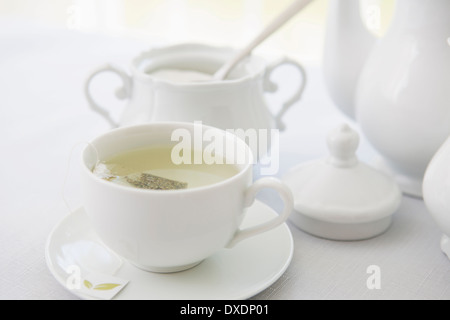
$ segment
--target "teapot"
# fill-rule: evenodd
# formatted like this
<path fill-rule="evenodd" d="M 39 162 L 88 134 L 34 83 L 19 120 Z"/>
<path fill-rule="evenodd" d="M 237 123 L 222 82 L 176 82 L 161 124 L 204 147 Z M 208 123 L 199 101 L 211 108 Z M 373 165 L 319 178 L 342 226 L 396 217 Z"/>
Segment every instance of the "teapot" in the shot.
<path fill-rule="evenodd" d="M 450 0 L 397 0 L 393 19 L 384 37 L 378 39 L 367 30 L 361 19 L 359 0 L 330 0 L 327 22 L 327 28 L 323 66 L 326 85 L 331 98 L 343 113 L 357 122 L 366 138 L 380 155 L 380 160 L 376 166 L 395 177 L 404 193 L 411 196 L 422 197 L 422 183 L 427 166 L 436 152 L 450 134 L 450 51 L 447 45 L 447 39 L 450 35 Z"/>
<path fill-rule="evenodd" d="M 431 216 L 439 228 L 442 232 L 441 242 L 440 243 L 442 251 L 450 258 L 450 185 L 448 182 L 450 179 L 450 169 L 449 165 L 450 161 L 450 136 L 433 157 L 429 164 L 425 173 L 423 184 L 423 194 L 424 202 Z"/>

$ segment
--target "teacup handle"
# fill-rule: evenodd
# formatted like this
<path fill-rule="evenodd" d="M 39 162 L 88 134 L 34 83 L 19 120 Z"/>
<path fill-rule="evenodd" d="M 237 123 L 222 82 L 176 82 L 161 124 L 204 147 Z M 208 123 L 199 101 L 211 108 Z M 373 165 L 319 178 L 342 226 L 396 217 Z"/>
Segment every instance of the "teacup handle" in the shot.
<path fill-rule="evenodd" d="M 293 209 L 293 196 L 291 190 L 279 180 L 275 178 L 267 177 L 258 180 L 246 190 L 244 206 L 249 207 L 254 203 L 256 195 L 260 190 L 267 188 L 275 189 L 280 195 L 284 203 L 284 208 L 281 214 L 271 220 L 256 226 L 237 231 L 232 239 L 227 246 L 227 248 L 231 248 L 241 241 L 248 238 L 268 231 L 280 225 L 286 221 Z"/>
<path fill-rule="evenodd" d="M 123 86 L 116 89 L 115 95 L 118 99 L 122 100 L 130 97 L 131 93 L 131 87 L 132 83 L 131 79 L 126 72 L 119 68 L 112 65 L 108 64 L 98 68 L 91 73 L 85 82 L 85 86 L 84 90 L 86 98 L 92 110 L 93 110 L 101 115 L 110 123 L 112 127 L 117 127 L 120 125 L 115 121 L 113 120 L 110 114 L 107 110 L 96 103 L 92 97 L 90 90 L 90 86 L 91 82 L 95 76 L 101 73 L 106 72 L 114 72 L 121 78 L 123 82 Z"/>
<path fill-rule="evenodd" d="M 264 79 L 264 90 L 267 92 L 276 92 L 278 89 L 278 85 L 272 81 L 270 78 L 274 70 L 283 65 L 290 65 L 294 67 L 298 70 L 302 77 L 301 81 L 300 86 L 296 91 L 294 95 L 283 104 L 279 112 L 275 115 L 273 115 L 274 120 L 277 128 L 282 131 L 285 129 L 285 125 L 282 121 L 282 118 L 289 108 L 301 99 L 303 93 L 307 82 L 307 75 L 305 69 L 297 62 L 287 57 L 284 57 L 279 60 L 267 68 Z"/>

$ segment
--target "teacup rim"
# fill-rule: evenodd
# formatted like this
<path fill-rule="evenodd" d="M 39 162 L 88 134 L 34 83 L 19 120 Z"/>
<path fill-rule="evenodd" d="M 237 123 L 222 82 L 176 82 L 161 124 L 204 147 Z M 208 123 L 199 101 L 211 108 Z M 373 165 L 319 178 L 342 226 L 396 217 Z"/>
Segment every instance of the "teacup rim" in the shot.
<path fill-rule="evenodd" d="M 215 127 L 206 125 L 187 122 L 169 121 L 161 122 L 148 123 L 117 128 L 111 130 L 95 137 L 89 143 L 83 150 L 81 154 L 81 165 L 83 170 L 87 176 L 104 185 L 109 188 L 120 190 L 127 192 L 136 194 L 161 195 L 167 196 L 171 195 L 203 192 L 207 190 L 211 190 L 229 185 L 235 181 L 240 179 L 247 174 L 248 170 L 252 169 L 254 156 L 252 151 L 243 139 L 225 130 Z M 109 182 L 95 175 L 86 163 L 85 156 L 89 148 L 93 146 L 95 141 L 109 135 L 117 134 L 117 132 L 135 130 L 146 127 L 161 126 L 184 126 L 188 125 L 192 127 L 196 125 L 200 125 L 204 128 L 213 129 L 228 135 L 232 135 L 239 143 L 243 145 L 249 155 L 249 160 L 240 168 L 238 173 L 230 177 L 215 183 L 204 186 L 185 189 L 169 190 L 163 190 L 143 189 L 130 187 Z"/>
<path fill-rule="evenodd" d="M 170 50 L 190 49 L 194 48 L 196 49 L 215 50 L 232 53 L 238 51 L 234 48 L 229 46 L 217 46 L 196 42 L 187 42 L 185 43 L 181 43 L 155 47 L 143 52 L 132 60 L 131 67 L 132 74 L 140 81 L 149 82 L 173 87 L 192 88 L 206 88 L 230 85 L 236 85 L 251 81 L 261 76 L 264 72 L 265 67 L 256 72 L 234 79 L 216 80 L 201 82 L 178 82 L 165 79 L 160 79 L 140 71 L 138 65 L 145 59 L 149 57 L 152 53 Z M 251 54 L 249 57 L 260 60 L 261 62 L 265 62 L 265 59 L 257 55 Z M 263 64 L 267 66 L 267 63 Z"/>

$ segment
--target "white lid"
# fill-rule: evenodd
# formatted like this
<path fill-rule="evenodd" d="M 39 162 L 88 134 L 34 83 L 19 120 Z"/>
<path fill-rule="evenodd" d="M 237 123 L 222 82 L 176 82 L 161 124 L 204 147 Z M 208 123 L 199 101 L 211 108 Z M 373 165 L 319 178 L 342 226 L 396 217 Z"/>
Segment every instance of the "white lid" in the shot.
<path fill-rule="evenodd" d="M 327 158 L 299 165 L 291 170 L 283 179 L 293 192 L 295 202 L 294 209 L 306 216 L 322 221 L 337 223 L 356 224 L 377 221 L 393 214 L 399 207 L 402 195 L 400 189 L 393 179 L 358 160 L 355 154 L 359 144 L 359 135 L 347 125 L 342 125 L 329 133 L 327 141 L 331 156 Z"/>

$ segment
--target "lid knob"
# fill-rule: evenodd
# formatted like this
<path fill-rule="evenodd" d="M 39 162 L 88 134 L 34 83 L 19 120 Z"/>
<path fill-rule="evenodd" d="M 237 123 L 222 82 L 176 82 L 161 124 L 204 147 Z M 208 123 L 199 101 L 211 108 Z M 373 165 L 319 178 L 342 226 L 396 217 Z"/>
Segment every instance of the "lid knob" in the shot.
<path fill-rule="evenodd" d="M 328 147 L 330 152 L 330 156 L 327 162 L 333 166 L 345 168 L 350 167 L 356 166 L 358 162 L 356 155 L 356 151 L 358 147 L 359 143 L 359 136 L 357 132 L 350 128 L 347 124 L 343 124 L 329 133 L 327 140 Z"/>

